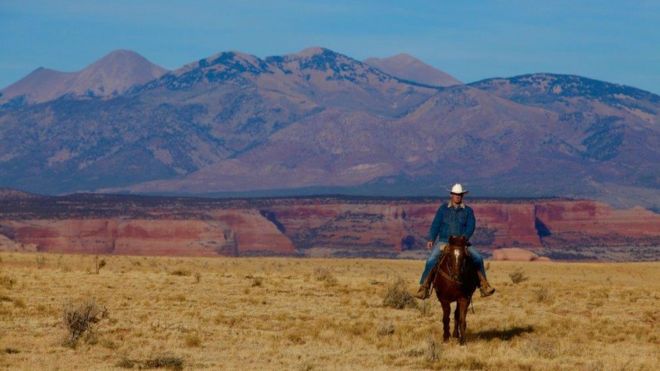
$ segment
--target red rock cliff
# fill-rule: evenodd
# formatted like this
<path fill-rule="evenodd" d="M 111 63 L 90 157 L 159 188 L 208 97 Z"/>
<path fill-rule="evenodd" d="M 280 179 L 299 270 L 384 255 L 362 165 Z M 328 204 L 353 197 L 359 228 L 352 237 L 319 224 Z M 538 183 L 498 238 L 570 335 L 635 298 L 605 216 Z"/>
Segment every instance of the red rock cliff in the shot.
<path fill-rule="evenodd" d="M 159 255 L 268 255 L 307 254 L 315 249 L 321 249 L 330 255 L 349 256 L 409 256 L 408 251 L 422 257 L 428 230 L 440 201 L 436 199 L 372 199 L 325 197 L 225 200 L 219 199 L 184 199 L 94 195 L 67 198 L 16 198 L 0 204 L 0 233 L 3 237 L 0 249 L 19 250 L 18 244 L 43 251 Z M 599 259 L 613 247 L 617 251 L 607 259 L 658 259 L 660 243 L 660 215 L 641 208 L 618 210 L 600 202 L 560 200 L 516 201 L 475 200 L 469 203 L 474 209 L 477 220 L 477 229 L 472 239 L 473 245 L 485 252 L 504 247 L 518 247 L 528 249 L 541 256 L 548 255 L 562 259 L 563 254 Z"/>

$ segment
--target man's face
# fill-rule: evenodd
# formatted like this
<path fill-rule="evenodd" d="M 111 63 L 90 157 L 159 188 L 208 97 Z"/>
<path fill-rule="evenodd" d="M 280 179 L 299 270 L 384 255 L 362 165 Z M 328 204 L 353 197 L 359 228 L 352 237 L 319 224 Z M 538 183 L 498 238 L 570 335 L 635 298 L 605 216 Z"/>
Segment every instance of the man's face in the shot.
<path fill-rule="evenodd" d="M 451 197 L 452 203 L 456 204 L 460 204 L 462 202 L 463 196 L 462 194 L 458 194 L 450 193 Z"/>

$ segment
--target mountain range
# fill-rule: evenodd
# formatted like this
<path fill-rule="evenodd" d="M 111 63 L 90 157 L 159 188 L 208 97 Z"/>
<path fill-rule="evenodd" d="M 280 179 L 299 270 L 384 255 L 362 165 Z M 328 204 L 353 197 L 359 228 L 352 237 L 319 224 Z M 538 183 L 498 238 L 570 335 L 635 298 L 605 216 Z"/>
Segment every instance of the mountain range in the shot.
<path fill-rule="evenodd" d="M 595 198 L 617 205 L 637 204 L 660 209 L 660 143 L 659 128 L 660 96 L 636 88 L 570 75 L 543 73 L 488 79 L 466 84 L 407 55 L 361 61 L 325 48 L 309 48 L 297 53 L 263 58 L 239 52 L 222 52 L 168 72 L 130 51 L 113 52 L 84 70 L 72 74 L 39 69 L 0 92 L 0 185 L 41 193 L 54 194 L 85 191 L 160 194 L 257 195 L 331 193 L 410 196 L 440 194 L 453 181 L 465 182 L 475 194 L 492 197 L 525 197 L 558 196 Z"/>

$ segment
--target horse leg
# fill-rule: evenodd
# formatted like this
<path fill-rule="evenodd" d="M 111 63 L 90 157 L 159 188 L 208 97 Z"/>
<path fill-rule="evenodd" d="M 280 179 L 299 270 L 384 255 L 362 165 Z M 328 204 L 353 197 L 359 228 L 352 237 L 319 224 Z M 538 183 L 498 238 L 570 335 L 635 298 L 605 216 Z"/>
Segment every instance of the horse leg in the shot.
<path fill-rule="evenodd" d="M 459 340 L 461 345 L 465 345 L 466 341 L 466 319 L 469 301 L 464 299 L 458 301 L 457 310 L 459 313 L 459 319 L 460 324 L 459 333 L 460 335 Z"/>
<path fill-rule="evenodd" d="M 459 308 L 458 301 L 454 312 L 454 328 L 452 336 L 455 338 L 459 338 L 459 327 L 460 321 Z"/>
<path fill-rule="evenodd" d="M 449 302 L 443 301 L 441 301 L 442 308 L 443 312 L 443 341 L 446 342 L 449 340 L 450 334 L 449 330 L 450 326 L 450 318 L 451 310 Z"/>

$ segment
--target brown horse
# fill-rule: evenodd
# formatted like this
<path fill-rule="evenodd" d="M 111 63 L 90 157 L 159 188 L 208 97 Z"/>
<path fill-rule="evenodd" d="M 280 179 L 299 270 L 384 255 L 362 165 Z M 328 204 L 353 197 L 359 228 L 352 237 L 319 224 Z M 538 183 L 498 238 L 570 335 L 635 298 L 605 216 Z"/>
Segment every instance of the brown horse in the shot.
<path fill-rule="evenodd" d="M 445 248 L 441 259 L 435 267 L 435 276 L 433 280 L 436 295 L 442 306 L 443 314 L 443 340 L 448 342 L 450 335 L 450 303 L 457 302 L 454 317 L 454 327 L 453 336 L 460 339 L 462 346 L 466 341 L 466 317 L 469 305 L 473 294 L 478 285 L 478 279 L 474 266 L 468 261 L 467 246 L 467 238 L 451 236 L 448 244 Z"/>

